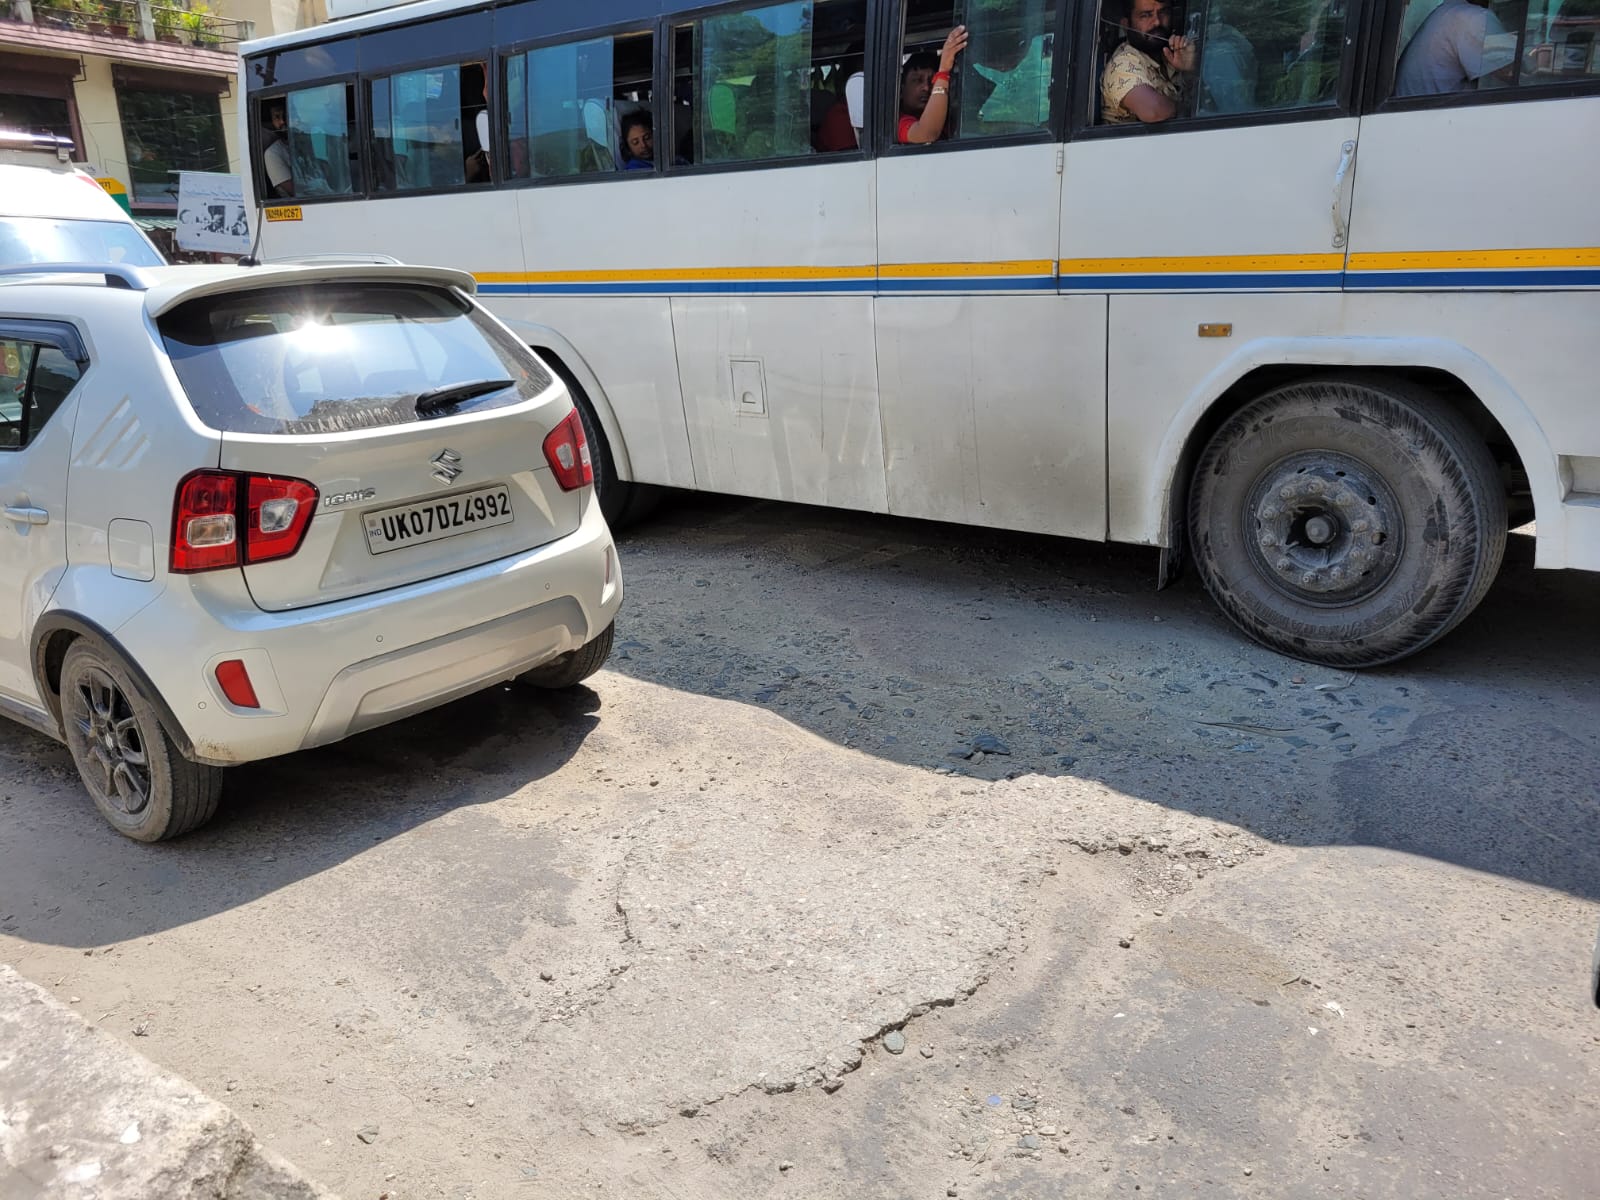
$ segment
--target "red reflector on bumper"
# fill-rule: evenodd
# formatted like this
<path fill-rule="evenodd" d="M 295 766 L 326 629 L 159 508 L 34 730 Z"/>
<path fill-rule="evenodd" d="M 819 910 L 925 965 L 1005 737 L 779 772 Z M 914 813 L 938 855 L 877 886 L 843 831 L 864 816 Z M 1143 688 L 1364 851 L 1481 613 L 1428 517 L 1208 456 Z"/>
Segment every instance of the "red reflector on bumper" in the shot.
<path fill-rule="evenodd" d="M 215 669 L 216 679 L 228 701 L 237 707 L 246 708 L 260 708 L 259 702 L 243 662 L 236 659 L 220 662 Z"/>

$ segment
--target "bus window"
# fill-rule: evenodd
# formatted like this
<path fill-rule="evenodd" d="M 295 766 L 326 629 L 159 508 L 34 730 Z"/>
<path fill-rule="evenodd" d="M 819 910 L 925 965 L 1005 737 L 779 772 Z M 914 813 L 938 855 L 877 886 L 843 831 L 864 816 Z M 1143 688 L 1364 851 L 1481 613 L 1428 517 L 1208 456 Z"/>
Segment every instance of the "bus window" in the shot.
<path fill-rule="evenodd" d="M 372 168 L 374 190 L 384 192 L 449 188 L 488 181 L 485 156 L 480 156 L 477 115 L 485 109 L 482 62 L 467 62 L 423 68 L 370 80 L 368 98 L 372 132 Z"/>
<path fill-rule="evenodd" d="M 654 39 L 651 33 L 636 33 L 539 48 L 503 59 L 505 116 L 510 159 L 506 172 L 509 178 L 553 178 L 652 169 L 656 166 L 650 126 Z M 630 148 L 625 131 L 633 136 Z"/>
<path fill-rule="evenodd" d="M 1337 101 L 1346 48 L 1346 0 L 1294 0 L 1278 6 L 1247 5 L 1236 0 L 1103 0 L 1100 13 L 1100 86 L 1094 99 L 1099 124 L 1159 123 L 1178 118 L 1331 106 Z"/>
<path fill-rule="evenodd" d="M 354 122 L 354 88 L 348 83 L 330 83 L 264 99 L 258 102 L 261 155 L 255 167 L 261 196 L 270 199 L 293 197 L 299 199 L 354 195 L 354 157 L 350 134 Z"/>
<path fill-rule="evenodd" d="M 1457 0 L 1409 0 L 1401 22 L 1393 95 L 1399 97 L 1473 92 L 1514 87 L 1530 87 L 1600 78 L 1600 0 L 1544 0 L 1492 6 Z"/>
<path fill-rule="evenodd" d="M 866 0 L 801 1 L 713 15 L 673 30 L 673 130 L 675 162 L 717 164 L 796 158 L 857 148 L 847 97 L 847 81 L 864 71 Z"/>
<path fill-rule="evenodd" d="M 983 4 L 946 0 L 912 0 L 905 7 L 900 56 L 901 83 L 893 126 L 895 142 L 918 142 L 922 139 L 906 131 L 921 119 L 935 94 L 947 96 L 945 124 L 927 140 L 973 140 L 1048 129 L 1053 92 L 1056 13 L 1056 0 L 992 0 Z M 939 74 L 948 37 L 958 27 L 965 28 L 966 42 L 955 54 L 948 81 Z"/>

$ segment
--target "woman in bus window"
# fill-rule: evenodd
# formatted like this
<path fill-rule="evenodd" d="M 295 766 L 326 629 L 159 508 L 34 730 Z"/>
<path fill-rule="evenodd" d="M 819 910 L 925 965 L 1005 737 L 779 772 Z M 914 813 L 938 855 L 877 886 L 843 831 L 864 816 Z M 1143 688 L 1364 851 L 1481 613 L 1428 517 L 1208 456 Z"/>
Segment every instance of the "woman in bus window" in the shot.
<path fill-rule="evenodd" d="M 621 122 L 621 155 L 624 170 L 654 170 L 653 118 L 648 110 L 639 110 L 624 116 Z"/>
<path fill-rule="evenodd" d="M 957 26 L 950 32 L 937 58 L 930 52 L 919 52 L 909 57 L 903 68 L 896 141 L 905 144 L 929 144 L 943 137 L 949 103 L 948 96 L 950 79 L 957 55 L 965 48 L 968 38 L 965 26 Z"/>

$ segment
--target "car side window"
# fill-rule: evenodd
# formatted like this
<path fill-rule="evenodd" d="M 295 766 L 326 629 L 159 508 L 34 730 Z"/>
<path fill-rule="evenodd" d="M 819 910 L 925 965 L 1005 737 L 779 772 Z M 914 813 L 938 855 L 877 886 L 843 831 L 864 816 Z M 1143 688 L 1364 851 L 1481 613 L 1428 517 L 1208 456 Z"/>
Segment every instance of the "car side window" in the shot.
<path fill-rule="evenodd" d="M 76 385 L 80 376 L 79 365 L 55 346 L 9 337 L 0 337 L 0 451 L 24 449 L 35 439 Z"/>
<path fill-rule="evenodd" d="M 1408 0 L 1401 19 L 1397 42 L 1392 95 L 1396 98 L 1452 95 L 1511 89 L 1526 89 L 1600 78 L 1600 4 L 1593 0 L 1514 0 L 1508 3 L 1476 2 L 1472 0 Z"/>
<path fill-rule="evenodd" d="M 1332 107 L 1338 103 L 1340 82 L 1351 47 L 1346 37 L 1347 0 L 1292 0 L 1276 5 L 1244 3 L 1239 0 L 1102 0 L 1097 24 L 1099 85 L 1093 97 L 1093 121 L 1100 125 L 1150 125 L 1185 119 Z"/>

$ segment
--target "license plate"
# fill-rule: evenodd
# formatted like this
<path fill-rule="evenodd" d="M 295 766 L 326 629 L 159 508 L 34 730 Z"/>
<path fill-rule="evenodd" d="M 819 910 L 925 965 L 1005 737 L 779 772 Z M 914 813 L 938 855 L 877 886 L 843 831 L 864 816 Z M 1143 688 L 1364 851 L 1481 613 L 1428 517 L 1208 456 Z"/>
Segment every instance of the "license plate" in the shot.
<path fill-rule="evenodd" d="M 502 485 L 456 496 L 375 511 L 364 515 L 365 530 L 370 552 L 375 555 L 414 545 L 427 543 L 473 530 L 511 523 L 513 519 L 507 488 Z"/>

